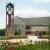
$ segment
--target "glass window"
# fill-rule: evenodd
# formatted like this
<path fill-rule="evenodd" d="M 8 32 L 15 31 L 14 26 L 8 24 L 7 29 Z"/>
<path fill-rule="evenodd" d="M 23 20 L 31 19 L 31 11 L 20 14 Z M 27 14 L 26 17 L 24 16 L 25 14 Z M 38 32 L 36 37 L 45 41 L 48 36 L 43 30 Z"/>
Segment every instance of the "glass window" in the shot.
<path fill-rule="evenodd" d="M 15 32 L 17 32 L 17 29 L 15 29 Z"/>

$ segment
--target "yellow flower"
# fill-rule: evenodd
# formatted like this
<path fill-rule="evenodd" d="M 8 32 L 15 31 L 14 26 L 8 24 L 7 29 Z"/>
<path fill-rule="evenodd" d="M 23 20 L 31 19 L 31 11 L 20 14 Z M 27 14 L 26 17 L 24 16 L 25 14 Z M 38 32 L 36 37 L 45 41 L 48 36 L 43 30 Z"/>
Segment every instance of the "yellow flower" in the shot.
<path fill-rule="evenodd" d="M 26 45 L 26 44 L 27 43 L 23 44 Z"/>

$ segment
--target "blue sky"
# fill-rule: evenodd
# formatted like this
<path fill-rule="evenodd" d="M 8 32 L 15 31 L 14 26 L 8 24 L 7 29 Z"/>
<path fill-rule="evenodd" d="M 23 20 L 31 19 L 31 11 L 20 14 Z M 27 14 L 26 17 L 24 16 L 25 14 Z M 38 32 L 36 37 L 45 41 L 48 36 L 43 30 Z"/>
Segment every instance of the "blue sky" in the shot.
<path fill-rule="evenodd" d="M 5 28 L 6 24 L 5 26 L 6 20 L 5 16 L 6 18 L 6 3 L 9 3 L 10 2 L 14 4 L 14 9 L 15 7 L 14 11 L 15 17 L 16 15 L 23 18 L 32 17 L 46 17 L 50 16 L 50 0 L 0 0 L 0 29 Z"/>

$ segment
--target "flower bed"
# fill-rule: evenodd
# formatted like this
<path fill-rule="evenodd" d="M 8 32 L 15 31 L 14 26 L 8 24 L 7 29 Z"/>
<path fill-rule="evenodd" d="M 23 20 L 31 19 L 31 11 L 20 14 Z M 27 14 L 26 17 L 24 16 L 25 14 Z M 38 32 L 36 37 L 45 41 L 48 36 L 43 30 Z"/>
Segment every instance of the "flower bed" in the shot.
<path fill-rule="evenodd" d="M 18 42 L 14 43 L 16 42 L 9 43 L 11 42 L 5 41 L 7 42 L 3 42 L 1 46 L 0 44 L 0 50 L 50 50 L 50 43 L 45 42 L 32 44 L 29 42 L 33 42 L 32 41 L 28 42 L 31 44 L 26 43 L 26 45 L 24 45 L 24 43 L 22 41 Z"/>

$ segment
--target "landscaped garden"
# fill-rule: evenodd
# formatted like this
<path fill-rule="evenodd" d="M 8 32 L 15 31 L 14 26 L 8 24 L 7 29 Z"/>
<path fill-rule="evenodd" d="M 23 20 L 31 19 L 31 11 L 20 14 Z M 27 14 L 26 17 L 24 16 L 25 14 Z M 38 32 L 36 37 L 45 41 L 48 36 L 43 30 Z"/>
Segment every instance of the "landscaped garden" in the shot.
<path fill-rule="evenodd" d="M 23 44 L 20 42 L 19 44 L 18 42 L 16 43 L 4 42 L 3 41 L 3 45 L 0 46 L 0 50 L 50 50 L 50 43 L 46 43 L 46 42 L 39 43 L 31 44 L 32 43 L 28 44 Z"/>
<path fill-rule="evenodd" d="M 45 39 L 50 39 L 50 35 L 42 35 L 42 38 Z"/>
<path fill-rule="evenodd" d="M 28 36 L 26 35 L 17 35 L 15 36 L 6 36 L 8 37 L 4 36 L 2 36 L 1 35 L 0 40 L 4 40 L 15 39 L 21 39 L 28 38 Z"/>
<path fill-rule="evenodd" d="M 30 41 L 25 41 L 25 43 L 21 42 L 23 41 L 17 42 L 4 41 L 2 42 L 1 40 L 2 44 L 1 46 L 0 44 L 0 50 L 50 50 L 50 42 L 43 41 L 39 42 L 35 41 L 35 43 L 33 45 L 31 39 Z M 8 40 L 11 39 L 9 40 L 14 39 L 23 39 L 21 38 L 25 39 L 23 38 L 28 38 L 28 36 L 14 36 L 10 37 L 4 37 L 6 38 L 2 37 L 1 39 L 4 40 Z M 46 35 L 42 35 L 42 36 L 44 39 L 48 39 L 49 36 L 50 38 L 50 36 Z"/>

